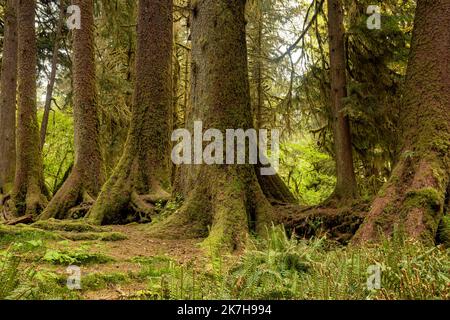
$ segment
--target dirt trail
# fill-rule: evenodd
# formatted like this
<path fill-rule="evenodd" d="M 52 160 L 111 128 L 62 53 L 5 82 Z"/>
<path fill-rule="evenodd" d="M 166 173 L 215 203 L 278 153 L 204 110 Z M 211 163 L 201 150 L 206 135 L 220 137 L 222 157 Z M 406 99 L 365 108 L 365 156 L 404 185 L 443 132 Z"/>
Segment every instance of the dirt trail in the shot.
<path fill-rule="evenodd" d="M 108 249 L 109 255 L 120 260 L 125 260 L 134 257 L 140 256 L 145 257 L 152 256 L 167 255 L 179 262 L 183 263 L 197 258 L 203 256 L 203 252 L 199 246 L 201 239 L 183 240 L 166 240 L 151 238 L 145 232 L 146 225 L 126 225 L 124 226 L 114 226 L 110 227 L 113 231 L 122 233 L 126 235 L 128 239 L 114 242 L 107 242 L 106 246 Z"/>
<path fill-rule="evenodd" d="M 69 244 L 65 244 L 65 249 L 76 249 L 86 244 L 89 248 L 89 252 L 101 253 L 113 258 L 114 261 L 103 264 L 92 264 L 81 266 L 81 277 L 98 273 L 105 274 L 138 274 L 142 268 L 142 264 L 137 261 L 139 258 L 166 257 L 182 265 L 189 264 L 199 268 L 204 267 L 207 262 L 204 251 L 198 246 L 202 239 L 182 240 L 165 240 L 152 238 L 147 235 L 146 229 L 147 225 L 130 225 L 104 227 L 106 231 L 110 231 L 119 232 L 126 235 L 127 239 L 116 241 L 70 241 Z M 108 284 L 107 288 L 103 288 L 99 290 L 83 291 L 80 293 L 84 299 L 127 299 L 138 291 L 147 289 L 147 282 L 134 279 L 133 280 L 118 284 Z M 67 266 L 51 266 L 50 269 L 59 274 L 64 274 Z M 53 247 L 58 247 L 58 243 L 54 243 Z"/>

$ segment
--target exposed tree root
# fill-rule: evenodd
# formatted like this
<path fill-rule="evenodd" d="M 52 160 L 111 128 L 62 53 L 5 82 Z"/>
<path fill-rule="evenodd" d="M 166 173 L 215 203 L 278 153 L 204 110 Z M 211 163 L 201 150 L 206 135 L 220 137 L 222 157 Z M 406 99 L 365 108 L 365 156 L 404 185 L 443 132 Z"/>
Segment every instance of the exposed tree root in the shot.
<path fill-rule="evenodd" d="M 446 196 L 446 191 L 449 181 L 448 174 L 441 162 L 423 159 L 418 161 L 408 158 L 401 161 L 397 166 L 389 182 L 374 201 L 365 221 L 355 236 L 352 242 L 357 244 L 369 241 L 378 241 L 381 235 L 392 235 L 397 226 L 400 231 L 405 233 L 407 237 L 421 240 L 427 243 L 433 244 L 437 235 L 439 226 L 444 215 Z"/>
<path fill-rule="evenodd" d="M 130 201 L 130 205 L 133 210 L 140 216 L 141 221 L 146 218 L 155 215 L 156 209 L 155 211 L 155 207 L 152 203 L 148 203 L 143 199 L 147 198 L 144 196 L 138 195 L 134 190 L 131 194 Z M 152 198 L 151 196 L 146 197 L 148 198 Z"/>
<path fill-rule="evenodd" d="M 68 218 L 71 219 L 79 219 L 85 216 L 93 205 L 93 202 L 84 202 L 79 205 L 70 209 L 68 212 Z"/>
<path fill-rule="evenodd" d="M 25 215 L 31 215 L 36 218 L 44 209 L 48 202 L 46 194 L 47 194 L 47 190 L 44 188 L 41 189 L 37 184 L 31 183 L 26 190 L 19 190 L 21 191 L 13 190 L 11 196 L 5 203 L 6 210 L 10 211 L 14 216 L 19 217 Z"/>
<path fill-rule="evenodd" d="M 326 207 L 334 208 L 343 207 L 341 208 L 352 206 L 353 203 L 358 201 L 358 197 L 357 195 L 353 193 L 344 195 L 340 192 L 338 192 L 335 190 L 332 194 L 321 203 L 321 206 Z"/>
<path fill-rule="evenodd" d="M 275 208 L 274 222 L 284 225 L 287 232 L 301 238 L 308 238 L 325 236 L 330 239 L 337 241 L 343 244 L 347 244 L 354 235 L 363 221 L 365 214 L 368 210 L 368 205 L 364 203 L 360 203 L 351 207 L 339 207 L 341 208 L 322 206 L 311 206 L 305 207 L 293 205 L 277 206 Z"/>
<path fill-rule="evenodd" d="M 108 224 L 123 224 L 133 222 L 150 222 L 153 216 L 158 213 L 159 209 L 156 204 L 162 204 L 166 202 L 170 199 L 170 194 L 163 189 L 158 182 L 145 183 L 136 163 L 129 155 L 122 159 L 112 175 L 103 187 L 97 199 L 86 217 L 90 223 L 101 225 Z M 139 190 L 145 190 L 151 192 L 145 194 L 139 192 Z M 152 185 L 149 191 L 145 185 Z"/>
<path fill-rule="evenodd" d="M 18 218 L 6 221 L 5 220 L 5 224 L 10 226 L 20 224 L 29 224 L 34 222 L 34 217 L 31 215 L 25 215 Z"/>
<path fill-rule="evenodd" d="M 11 219 L 12 217 L 9 210 L 7 210 L 7 206 L 6 205 L 9 200 L 10 200 L 11 196 L 12 195 L 8 194 L 4 195 L 0 194 L 0 220 L 4 222 L 5 222 Z"/>
<path fill-rule="evenodd" d="M 25 204 L 26 202 L 26 214 L 36 215 L 38 213 L 42 211 L 45 207 L 47 203 L 47 198 L 42 194 L 38 188 L 34 188 L 34 190 L 28 192 L 27 194 Z"/>
<path fill-rule="evenodd" d="M 171 239 L 204 238 L 203 246 L 211 251 L 220 250 L 235 250 L 243 247 L 250 233 L 264 234 L 266 226 L 271 222 L 272 208 L 262 191 L 255 176 L 249 181 L 243 181 L 237 171 L 238 169 L 232 167 L 222 168 L 210 166 L 204 169 L 194 189 L 188 196 L 183 206 L 176 212 L 164 220 L 156 223 L 149 228 L 152 236 Z"/>
<path fill-rule="evenodd" d="M 44 220 L 52 218 L 61 219 L 77 219 L 82 218 L 93 204 L 94 200 L 88 191 L 76 169 L 74 169 L 63 185 L 52 199 L 41 215 L 39 217 L 40 220 Z"/>
<path fill-rule="evenodd" d="M 163 204 L 170 199 L 170 195 L 166 192 L 161 192 L 150 194 L 140 195 L 130 187 L 129 190 L 124 189 L 117 192 L 104 190 L 92 207 L 88 214 L 87 218 L 89 222 L 100 225 L 115 224 L 124 224 L 134 222 L 147 223 L 152 221 L 152 217 L 156 215 L 160 209 L 157 204 Z M 119 189 L 115 188 L 113 189 L 116 191 Z"/>
<path fill-rule="evenodd" d="M 272 175 L 260 175 L 260 166 L 255 166 L 256 176 L 257 174 L 258 181 L 264 193 L 267 198 L 273 205 L 277 204 L 288 203 L 298 203 L 298 201 L 278 174 Z"/>

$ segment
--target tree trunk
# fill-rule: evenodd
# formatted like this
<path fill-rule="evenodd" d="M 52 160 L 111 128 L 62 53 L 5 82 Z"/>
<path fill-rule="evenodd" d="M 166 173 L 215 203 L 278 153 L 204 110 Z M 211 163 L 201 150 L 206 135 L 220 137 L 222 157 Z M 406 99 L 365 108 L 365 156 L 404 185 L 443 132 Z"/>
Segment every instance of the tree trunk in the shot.
<path fill-rule="evenodd" d="M 354 170 L 352 151 L 350 126 L 348 118 L 344 113 L 344 99 L 347 94 L 346 82 L 345 51 L 344 40 L 343 9 L 341 0 L 328 0 L 328 23 L 330 55 L 331 106 L 332 110 L 334 138 L 337 181 L 335 189 L 331 198 L 344 201 L 355 198 L 358 192 Z"/>
<path fill-rule="evenodd" d="M 35 28 L 35 1 L 29 0 L 20 0 L 18 3 L 18 112 L 17 135 L 17 148 L 15 180 L 12 195 L 13 207 L 18 215 L 28 214 L 35 215 L 39 213 L 45 206 L 47 192 L 44 184 L 42 160 L 40 150 L 36 103 L 36 74 L 37 52 Z"/>
<path fill-rule="evenodd" d="M 7 193 L 11 187 L 14 180 L 16 149 L 15 133 L 16 119 L 16 98 L 17 76 L 17 9 L 16 0 L 8 0 L 6 4 L 4 27 L 5 27 L 3 52 L 1 72 L 0 93 L 0 180 L 0 193 Z"/>
<path fill-rule="evenodd" d="M 62 30 L 64 21 L 64 0 L 60 0 L 60 4 L 59 8 L 60 12 L 60 16 L 58 20 L 57 29 L 56 29 L 52 55 L 51 70 L 50 76 L 48 82 L 43 117 L 41 125 L 40 136 L 40 145 L 42 150 L 45 143 L 46 136 L 49 117 L 50 112 L 54 86 L 56 79 L 57 68 L 58 62 L 59 44 L 61 39 Z"/>
<path fill-rule="evenodd" d="M 76 208 L 86 208 L 86 204 L 91 204 L 99 192 L 104 179 L 99 139 L 99 123 L 96 99 L 95 68 L 94 43 L 94 19 L 93 14 L 94 4 L 93 0 L 75 0 L 73 5 L 78 5 L 81 10 L 81 29 L 73 29 L 73 69 L 74 101 L 74 133 L 75 159 L 73 168 L 71 173 L 63 185 L 58 191 L 42 214 L 40 219 L 56 218 L 60 219 L 69 218 L 78 218 L 80 214 Z"/>
<path fill-rule="evenodd" d="M 195 121 L 201 120 L 204 127 L 216 128 L 225 136 L 225 129 L 250 129 L 253 122 L 251 108 L 248 75 L 245 24 L 245 0 L 203 0 L 192 5 L 192 96 L 192 108 L 187 115 L 186 128 L 192 132 Z M 218 164 L 204 165 L 182 165 L 183 172 L 182 191 L 188 196 L 182 208 L 160 223 L 153 226 L 151 233 L 155 236 L 175 238 L 207 237 L 203 243 L 206 248 L 217 249 L 221 248 L 231 250 L 241 247 L 251 230 L 262 234 L 271 217 L 272 209 L 262 190 L 255 173 L 255 165 L 224 165 Z"/>
<path fill-rule="evenodd" d="M 172 117 L 172 49 L 173 45 L 172 6 L 172 0 L 140 0 L 138 12 L 136 74 L 132 115 L 129 132 L 123 154 L 112 175 L 104 186 L 88 217 L 89 221 L 99 224 L 124 223 L 136 220 L 137 217 L 148 219 L 153 213 L 155 203 L 162 199 L 168 199 L 170 195 L 166 191 L 170 186 L 170 164 L 169 160 L 170 136 Z"/>
<path fill-rule="evenodd" d="M 263 65 L 262 58 L 263 54 L 262 50 L 263 32 L 263 17 L 262 10 L 258 4 L 257 7 L 257 19 L 256 23 L 257 25 L 256 48 L 256 64 L 255 68 L 256 86 L 256 106 L 255 129 L 261 129 L 263 125 L 262 120 L 262 112 L 264 105 L 263 79 Z"/>
<path fill-rule="evenodd" d="M 418 0 L 410 57 L 406 78 L 401 119 L 400 157 L 389 180 L 382 189 L 373 203 L 372 208 L 353 241 L 358 243 L 370 240 L 377 240 L 380 234 L 393 234 L 395 224 L 409 237 L 433 243 L 440 222 L 444 213 L 450 178 L 450 0 Z"/>

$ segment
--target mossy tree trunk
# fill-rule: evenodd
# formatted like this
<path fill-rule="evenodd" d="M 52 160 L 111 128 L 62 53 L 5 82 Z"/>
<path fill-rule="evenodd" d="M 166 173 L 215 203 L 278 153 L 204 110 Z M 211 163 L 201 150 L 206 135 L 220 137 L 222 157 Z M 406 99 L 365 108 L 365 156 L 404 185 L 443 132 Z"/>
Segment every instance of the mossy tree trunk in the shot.
<path fill-rule="evenodd" d="M 16 149 L 15 133 L 16 119 L 16 100 L 17 78 L 17 5 L 16 0 L 8 0 L 6 3 L 4 23 L 4 41 L 1 71 L 0 90 L 0 182 L 0 194 L 8 192 L 11 187 L 14 180 Z"/>
<path fill-rule="evenodd" d="M 255 45 L 256 57 L 254 74 L 256 85 L 256 98 L 254 102 L 254 107 L 253 109 L 255 114 L 254 116 L 255 126 L 257 130 L 263 127 L 263 123 L 262 116 L 264 106 L 263 71 L 263 51 L 262 47 L 263 39 L 263 14 L 261 6 L 256 4 L 255 9 L 257 11 L 256 18 L 256 41 Z"/>
<path fill-rule="evenodd" d="M 260 185 L 266 197 L 270 202 L 271 204 L 276 205 L 294 204 L 298 203 L 298 201 L 284 181 L 282 179 L 279 174 L 271 175 L 261 175 L 260 168 L 263 166 L 259 165 L 255 167 L 255 172 L 257 176 Z"/>
<path fill-rule="evenodd" d="M 245 19 L 245 0 L 204 0 L 193 3 L 191 20 L 192 24 L 192 71 L 191 75 L 192 95 L 192 110 L 188 111 L 186 125 L 192 134 L 194 121 L 201 120 L 205 130 L 212 128 L 220 130 L 225 138 L 225 129 L 248 129 L 252 127 L 252 119 L 248 76 Z M 255 172 L 255 165 L 224 165 L 218 164 L 204 165 L 181 165 L 182 178 L 180 190 L 187 195 L 186 200 L 181 208 L 166 219 L 152 227 L 151 233 L 157 236 L 174 238 L 199 237 L 207 237 L 203 243 L 206 248 L 232 250 L 242 247 L 251 231 L 263 233 L 267 224 L 271 221 L 272 208 L 262 189 Z"/>
<path fill-rule="evenodd" d="M 74 130 L 75 160 L 71 173 L 63 185 L 58 191 L 42 214 L 40 219 L 56 218 L 60 219 L 69 218 L 78 218 L 81 210 L 86 210 L 86 204 L 92 204 L 94 198 L 98 195 L 103 181 L 102 160 L 99 139 L 99 124 L 96 100 L 95 69 L 94 42 L 94 21 L 93 14 L 94 0 L 74 0 L 74 4 L 79 6 L 81 11 L 81 29 L 73 29 L 73 56 L 74 116 Z"/>
<path fill-rule="evenodd" d="M 138 11 L 136 68 L 136 74 L 131 123 L 127 139 L 122 156 L 112 175 L 103 187 L 99 197 L 90 211 L 88 217 L 89 221 L 98 224 L 124 223 L 141 218 L 149 218 L 154 212 L 154 204 L 160 200 L 168 199 L 170 195 L 167 191 L 170 186 L 170 133 L 172 120 L 172 49 L 173 45 L 172 6 L 172 0 L 140 0 Z"/>
<path fill-rule="evenodd" d="M 350 126 L 348 118 L 344 113 L 344 99 L 347 95 L 346 72 L 344 37 L 343 12 L 342 0 L 328 0 L 328 24 L 330 55 L 330 60 L 331 104 L 333 119 L 333 124 L 336 170 L 337 178 L 335 190 L 331 198 L 340 201 L 345 201 L 350 200 L 356 197 L 358 192 L 354 170 L 352 151 Z"/>
<path fill-rule="evenodd" d="M 16 171 L 14 185 L 11 195 L 13 209 L 15 210 L 18 215 L 27 214 L 35 215 L 42 211 L 46 203 L 46 196 L 47 192 L 44 184 L 42 159 L 41 156 L 39 142 L 39 133 L 37 117 L 36 100 L 37 48 L 36 44 L 35 23 L 35 8 L 36 4 L 34 0 L 21 0 L 17 1 L 18 7 L 18 108 L 17 141 Z"/>
<path fill-rule="evenodd" d="M 440 222 L 445 211 L 447 193 L 449 189 L 450 175 L 450 0 L 418 0 L 410 59 L 407 71 L 401 118 L 401 142 L 400 157 L 389 180 L 380 192 L 362 226 L 358 231 L 353 241 L 357 243 L 378 239 L 380 231 L 385 234 L 392 234 L 394 225 L 398 225 L 409 237 L 433 243 Z"/>

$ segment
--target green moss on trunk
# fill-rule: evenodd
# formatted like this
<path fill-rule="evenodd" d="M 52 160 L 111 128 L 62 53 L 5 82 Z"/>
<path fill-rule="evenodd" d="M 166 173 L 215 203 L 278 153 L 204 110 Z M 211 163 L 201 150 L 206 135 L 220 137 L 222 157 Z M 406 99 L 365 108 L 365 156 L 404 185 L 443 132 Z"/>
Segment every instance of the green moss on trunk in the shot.
<path fill-rule="evenodd" d="M 171 73 L 172 61 L 172 19 L 172 0 L 140 0 L 138 12 L 137 48 L 136 59 L 136 77 L 131 121 L 127 139 L 122 156 L 112 175 L 103 187 L 97 200 L 88 215 L 88 220 L 93 223 L 100 224 L 123 223 L 139 220 L 149 221 L 155 210 L 155 204 L 160 200 L 167 200 L 170 196 L 167 191 L 170 186 L 170 143 L 169 139 L 172 126 L 172 77 Z"/>
<path fill-rule="evenodd" d="M 13 184 L 15 171 L 16 145 L 16 135 L 15 131 L 16 119 L 16 100 L 17 78 L 17 7 L 16 0 L 7 0 L 4 12 L 4 34 L 1 71 L 0 90 L 0 184 L 0 194 L 9 192 Z"/>
<path fill-rule="evenodd" d="M 447 194 L 450 183 L 450 75 L 449 65 L 450 55 L 449 42 L 442 39 L 450 39 L 450 4 L 445 1 L 435 1 L 419 0 L 417 5 L 410 60 L 408 65 L 401 118 L 400 158 L 387 185 L 375 200 L 372 209 L 354 239 L 358 242 L 377 239 L 379 226 L 383 233 L 391 234 L 394 224 L 400 225 L 406 232 L 408 236 L 431 243 L 435 240 L 437 231 L 445 212 Z"/>
<path fill-rule="evenodd" d="M 30 214 L 35 216 L 41 212 L 47 203 L 47 191 L 44 184 L 42 160 L 40 150 L 36 103 L 36 66 L 37 52 L 35 28 L 35 10 L 36 4 L 34 0 L 18 2 L 18 103 L 17 144 L 16 172 L 13 189 L 11 193 L 11 197 L 10 208 L 15 211 L 18 215 Z"/>
<path fill-rule="evenodd" d="M 250 129 L 253 122 L 251 111 L 247 64 L 247 55 L 245 25 L 245 1 L 206 0 L 193 3 L 192 30 L 192 98 L 191 109 L 187 110 L 186 127 L 193 133 L 194 121 L 202 120 L 204 129 L 214 128 L 220 130 L 225 137 L 225 129 Z M 162 237 L 207 237 L 202 244 L 205 248 L 214 252 L 218 250 L 232 251 L 245 245 L 247 237 L 253 232 L 263 234 L 266 226 L 270 221 L 272 208 L 262 189 L 253 165 L 181 165 L 180 170 L 181 181 L 177 181 L 180 189 L 186 197 L 186 201 L 180 209 L 165 220 L 151 226 L 150 234 Z M 276 194 L 276 190 L 271 190 L 274 197 L 290 198 L 288 193 Z M 277 181 L 264 179 L 265 183 L 272 185 Z"/>
<path fill-rule="evenodd" d="M 93 198 L 97 196 L 104 179 L 102 168 L 102 159 L 99 140 L 99 121 L 96 98 L 94 43 L 94 0 L 75 0 L 74 5 L 80 6 L 82 28 L 73 30 L 73 51 L 74 113 L 75 155 L 75 163 L 69 176 L 53 198 L 40 217 L 40 219 L 56 218 L 61 219 L 79 217 L 85 213 L 87 207 L 92 204 Z"/>

